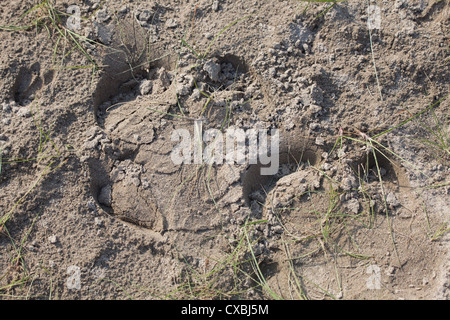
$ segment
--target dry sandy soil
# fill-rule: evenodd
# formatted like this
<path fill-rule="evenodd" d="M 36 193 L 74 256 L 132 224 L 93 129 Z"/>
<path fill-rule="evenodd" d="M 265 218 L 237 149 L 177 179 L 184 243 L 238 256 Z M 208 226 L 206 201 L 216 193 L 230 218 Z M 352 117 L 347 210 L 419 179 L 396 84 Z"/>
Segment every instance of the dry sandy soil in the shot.
<path fill-rule="evenodd" d="M 201 0 L 131 1 L 23 1 L 10 1 L 0 9 L 0 294 L 3 299 L 442 299 L 448 299 L 450 274 L 448 221 L 450 216 L 450 123 L 449 118 L 450 6 L 448 1 L 427 0 L 365 1 L 352 0 L 331 4 L 296 1 Z M 203 130 L 214 128 L 223 133 L 230 128 L 280 130 L 280 166 L 276 175 L 261 175 L 261 164 L 174 164 L 170 156 L 178 142 L 171 139 L 174 129 L 194 130 L 194 121 L 202 119 Z M 81 18 L 66 15 L 69 5 L 77 5 Z"/>

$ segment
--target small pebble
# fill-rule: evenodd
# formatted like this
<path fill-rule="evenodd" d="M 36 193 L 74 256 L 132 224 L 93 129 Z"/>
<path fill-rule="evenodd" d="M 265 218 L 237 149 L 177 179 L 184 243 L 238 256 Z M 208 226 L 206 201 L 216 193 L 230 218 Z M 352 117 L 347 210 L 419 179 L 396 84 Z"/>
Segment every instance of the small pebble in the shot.
<path fill-rule="evenodd" d="M 214 11 L 216 12 L 219 11 L 219 1 L 217 0 L 215 0 L 212 5 L 213 12 Z"/>
<path fill-rule="evenodd" d="M 151 93 L 153 86 L 153 85 L 152 81 L 148 80 L 145 80 L 141 82 L 139 86 L 139 93 L 142 95 L 146 95 Z"/>
<path fill-rule="evenodd" d="M 386 200 L 387 204 L 394 208 L 395 207 L 399 206 L 400 204 L 395 195 L 393 192 L 389 192 L 386 198 Z"/>
<path fill-rule="evenodd" d="M 172 28 L 172 29 L 177 27 L 178 26 L 178 22 L 174 19 L 168 19 L 165 24 L 166 27 L 168 28 Z"/>
<path fill-rule="evenodd" d="M 101 219 L 97 217 L 94 218 L 94 223 L 98 226 L 102 226 L 103 224 L 103 223 L 102 219 Z"/>
<path fill-rule="evenodd" d="M 317 137 L 315 140 L 316 145 L 317 145 L 321 146 L 325 144 L 325 139 L 321 137 Z"/>
<path fill-rule="evenodd" d="M 27 118 L 31 116 L 31 112 L 29 108 L 27 107 L 20 107 L 17 112 L 18 115 L 22 117 Z"/>
<path fill-rule="evenodd" d="M 57 242 L 58 240 L 56 235 L 52 235 L 48 237 L 48 241 L 52 244 L 58 243 Z"/>

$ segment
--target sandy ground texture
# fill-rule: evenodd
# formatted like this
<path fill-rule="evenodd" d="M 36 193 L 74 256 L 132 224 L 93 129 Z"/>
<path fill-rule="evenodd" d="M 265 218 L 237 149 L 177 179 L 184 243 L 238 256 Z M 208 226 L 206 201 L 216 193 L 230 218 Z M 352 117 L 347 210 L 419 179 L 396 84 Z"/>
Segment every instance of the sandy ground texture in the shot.
<path fill-rule="evenodd" d="M 333 4 L 285 0 L 270 0 L 62 1 L 11 1 L 0 7 L 0 297 L 8 299 L 448 299 L 450 274 L 448 225 L 450 214 L 450 101 L 449 97 L 450 63 L 450 3 L 445 0 L 346 1 Z M 205 137 L 204 150 L 229 132 L 266 132 L 271 139 L 279 135 L 279 163 L 273 175 L 261 174 L 266 163 L 199 162 L 177 163 L 171 158 L 180 142 L 173 139 L 173 132 L 196 133 L 214 133 Z M 243 148 L 250 153 L 250 143 Z"/>

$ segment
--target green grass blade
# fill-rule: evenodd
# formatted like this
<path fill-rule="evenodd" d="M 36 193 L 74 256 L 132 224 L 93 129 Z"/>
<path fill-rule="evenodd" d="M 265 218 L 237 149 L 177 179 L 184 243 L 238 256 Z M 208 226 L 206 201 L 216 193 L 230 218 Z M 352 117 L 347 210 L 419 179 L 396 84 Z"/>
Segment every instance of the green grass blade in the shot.
<path fill-rule="evenodd" d="M 398 128 L 413 120 L 434 107 L 439 104 L 443 101 L 449 96 L 447 95 L 445 96 L 434 103 L 422 111 L 404 121 L 403 121 L 399 124 L 384 131 L 371 137 L 373 139 L 374 139 Z"/>
<path fill-rule="evenodd" d="M 250 251 L 252 258 L 252 263 L 256 273 L 256 275 L 258 279 L 261 286 L 268 292 L 271 297 L 277 300 L 281 300 L 282 298 L 273 291 L 268 284 L 260 268 L 259 269 L 259 264 L 253 250 L 251 242 L 248 235 L 247 228 L 247 224 L 245 224 L 243 228 L 245 237 L 247 241 L 249 251 Z"/>

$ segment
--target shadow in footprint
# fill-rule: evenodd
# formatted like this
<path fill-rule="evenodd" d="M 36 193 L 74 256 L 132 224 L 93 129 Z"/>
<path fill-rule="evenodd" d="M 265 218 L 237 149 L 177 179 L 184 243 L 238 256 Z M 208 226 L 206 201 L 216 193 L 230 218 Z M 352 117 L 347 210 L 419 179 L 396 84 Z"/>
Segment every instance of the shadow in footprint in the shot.
<path fill-rule="evenodd" d="M 36 62 L 28 68 L 23 66 L 19 71 L 18 75 L 12 88 L 11 94 L 14 98 L 17 103 L 22 104 L 33 95 L 40 89 L 41 89 L 44 82 L 40 75 L 40 63 Z"/>

